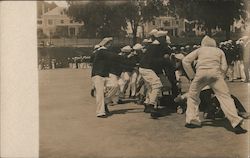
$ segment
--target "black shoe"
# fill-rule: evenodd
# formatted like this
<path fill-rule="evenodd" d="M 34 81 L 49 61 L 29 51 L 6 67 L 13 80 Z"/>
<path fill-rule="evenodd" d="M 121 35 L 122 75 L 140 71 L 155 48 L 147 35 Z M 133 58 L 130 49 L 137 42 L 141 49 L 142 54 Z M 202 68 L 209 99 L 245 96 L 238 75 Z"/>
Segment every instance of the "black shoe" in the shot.
<path fill-rule="evenodd" d="M 247 130 L 242 128 L 239 123 L 234 129 L 235 130 L 233 130 L 235 134 L 243 134 L 247 132 Z"/>
<path fill-rule="evenodd" d="M 100 118 L 107 118 L 109 116 L 105 115 L 101 115 L 96 117 Z"/>
<path fill-rule="evenodd" d="M 151 113 L 155 111 L 154 106 L 155 105 L 148 104 L 143 105 L 145 106 L 144 112 L 147 113 Z"/>
<path fill-rule="evenodd" d="M 189 123 L 186 123 L 185 126 L 187 128 L 201 128 L 201 126 Z"/>
<path fill-rule="evenodd" d="M 123 104 L 123 102 L 120 98 L 117 102 L 117 104 Z"/>
<path fill-rule="evenodd" d="M 144 112 L 147 113 L 148 113 L 148 109 L 149 105 L 145 103 L 143 103 L 144 107 Z"/>
<path fill-rule="evenodd" d="M 110 112 L 107 105 L 105 103 L 105 110 L 106 114 L 110 114 Z"/>
<path fill-rule="evenodd" d="M 150 116 L 151 114 L 151 118 L 156 119 L 159 117 L 161 117 L 161 113 L 155 110 L 154 112 L 151 112 Z"/>
<path fill-rule="evenodd" d="M 186 123 L 185 126 L 187 128 L 201 128 L 202 126 L 201 127 L 201 122 L 195 121 L 196 120 L 191 120 L 190 123 Z"/>

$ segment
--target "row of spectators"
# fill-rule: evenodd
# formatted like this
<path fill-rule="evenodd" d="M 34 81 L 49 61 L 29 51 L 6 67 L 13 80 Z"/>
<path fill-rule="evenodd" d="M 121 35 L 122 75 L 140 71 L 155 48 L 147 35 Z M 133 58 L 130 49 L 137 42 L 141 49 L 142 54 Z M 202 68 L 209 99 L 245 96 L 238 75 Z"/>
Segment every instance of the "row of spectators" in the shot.
<path fill-rule="evenodd" d="M 80 69 L 89 68 L 90 66 L 90 56 L 76 56 L 78 57 L 74 57 L 65 59 L 58 59 L 52 58 L 52 59 L 48 57 L 47 58 L 43 58 L 39 59 L 38 64 L 39 71 L 40 70 L 45 70 L 52 69 L 63 68 Z"/>

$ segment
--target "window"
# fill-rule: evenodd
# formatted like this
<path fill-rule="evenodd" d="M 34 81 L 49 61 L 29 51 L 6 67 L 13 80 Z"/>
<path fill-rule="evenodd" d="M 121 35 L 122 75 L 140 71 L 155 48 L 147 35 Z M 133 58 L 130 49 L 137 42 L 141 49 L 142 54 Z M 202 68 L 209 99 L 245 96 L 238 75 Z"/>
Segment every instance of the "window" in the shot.
<path fill-rule="evenodd" d="M 167 20 L 163 22 L 164 26 L 170 26 L 170 22 Z"/>
<path fill-rule="evenodd" d="M 155 20 L 154 21 L 153 19 L 152 24 L 155 25 Z"/>
<path fill-rule="evenodd" d="M 73 23 L 73 20 L 70 20 L 70 23 Z"/>
<path fill-rule="evenodd" d="M 41 25 L 42 24 L 42 20 L 38 20 L 37 23 L 37 24 Z"/>
<path fill-rule="evenodd" d="M 61 24 L 64 24 L 64 20 L 61 20 Z"/>
<path fill-rule="evenodd" d="M 179 21 L 177 19 L 176 21 L 176 25 L 179 25 Z"/>
<path fill-rule="evenodd" d="M 49 25 L 52 25 L 53 24 L 53 20 L 49 19 L 48 22 Z"/>
<path fill-rule="evenodd" d="M 70 36 L 75 36 L 76 31 L 75 28 L 71 28 L 69 29 L 70 31 Z"/>

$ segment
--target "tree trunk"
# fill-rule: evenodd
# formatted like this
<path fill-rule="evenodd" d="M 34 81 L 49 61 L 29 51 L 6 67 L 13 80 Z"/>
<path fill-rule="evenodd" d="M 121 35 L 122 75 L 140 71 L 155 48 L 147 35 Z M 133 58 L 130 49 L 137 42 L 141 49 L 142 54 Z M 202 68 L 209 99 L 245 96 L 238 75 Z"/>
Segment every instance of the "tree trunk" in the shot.
<path fill-rule="evenodd" d="M 145 37 L 145 31 L 144 24 L 141 25 L 142 29 L 142 39 L 146 38 Z"/>
<path fill-rule="evenodd" d="M 134 46 L 137 42 L 137 36 L 136 38 L 137 33 L 137 29 L 133 29 L 133 44 Z"/>
<path fill-rule="evenodd" d="M 226 35 L 226 40 L 229 40 L 230 38 L 230 24 L 227 24 L 225 29 Z"/>

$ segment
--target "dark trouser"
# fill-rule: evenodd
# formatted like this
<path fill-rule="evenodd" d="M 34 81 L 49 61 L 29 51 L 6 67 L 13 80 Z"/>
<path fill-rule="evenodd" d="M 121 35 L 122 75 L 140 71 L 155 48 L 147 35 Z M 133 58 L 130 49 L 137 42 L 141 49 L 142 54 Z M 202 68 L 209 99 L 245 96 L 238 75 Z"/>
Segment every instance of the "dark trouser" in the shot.
<path fill-rule="evenodd" d="M 208 101 L 205 105 L 204 103 L 205 108 L 204 112 L 210 113 L 210 112 L 212 113 L 215 109 L 216 107 L 220 107 L 220 104 L 217 98 L 215 96 L 212 100 L 211 98 L 209 102 L 209 98 Z M 246 112 L 246 111 L 244 107 L 240 101 L 233 95 L 230 96 L 233 98 L 236 108 L 238 111 L 239 112 Z"/>
<path fill-rule="evenodd" d="M 172 89 L 172 94 L 173 98 L 177 97 L 180 92 L 179 91 L 178 87 L 177 86 L 177 82 L 175 74 L 175 70 L 170 70 L 166 71 L 166 74 L 170 82 L 171 82 L 172 87 L 171 91 Z"/>
<path fill-rule="evenodd" d="M 211 96 L 213 93 L 212 89 L 207 89 L 202 91 L 201 90 L 200 97 L 201 102 L 200 105 L 200 111 L 202 111 L 208 113 L 212 113 L 216 111 L 216 107 L 219 107 L 220 105 L 220 104 L 217 98 L 216 97 L 212 98 L 211 97 Z M 246 112 L 245 108 L 244 107 L 240 101 L 239 102 L 238 98 L 233 95 L 230 96 L 233 98 L 236 108 L 238 111 L 239 112 Z"/>

